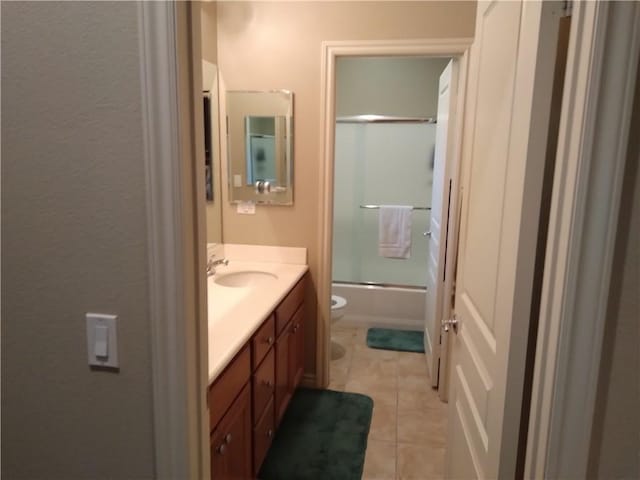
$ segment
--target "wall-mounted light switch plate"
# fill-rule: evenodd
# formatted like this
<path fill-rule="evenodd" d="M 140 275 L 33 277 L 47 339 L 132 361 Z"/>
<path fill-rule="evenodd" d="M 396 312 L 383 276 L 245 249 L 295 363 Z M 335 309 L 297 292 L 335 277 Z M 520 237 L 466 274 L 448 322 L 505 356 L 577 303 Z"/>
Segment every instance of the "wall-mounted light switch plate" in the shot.
<path fill-rule="evenodd" d="M 118 357 L 116 322 L 117 316 L 104 314 L 90 313 L 86 313 L 86 319 L 88 358 L 89 365 L 115 368 L 119 368 Z"/>
<path fill-rule="evenodd" d="M 237 213 L 242 214 L 247 214 L 254 215 L 255 213 L 255 203 L 250 201 L 246 202 L 239 202 L 237 205 Z"/>

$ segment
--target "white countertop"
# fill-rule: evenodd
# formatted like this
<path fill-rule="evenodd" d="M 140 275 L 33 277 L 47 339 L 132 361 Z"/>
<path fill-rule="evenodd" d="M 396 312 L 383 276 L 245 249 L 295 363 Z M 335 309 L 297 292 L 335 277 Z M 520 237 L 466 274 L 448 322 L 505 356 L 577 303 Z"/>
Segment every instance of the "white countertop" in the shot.
<path fill-rule="evenodd" d="M 208 278 L 208 319 L 209 329 L 208 336 L 209 383 L 213 382 L 240 349 L 251 337 L 262 323 L 275 308 L 307 270 L 308 266 L 303 264 L 277 263 L 234 260 L 230 259 L 229 265 L 216 267 L 216 275 Z M 238 271 L 257 271 L 268 272 L 276 275 L 277 279 L 251 287 L 226 287 L 215 283 L 215 279 L 223 275 Z"/>

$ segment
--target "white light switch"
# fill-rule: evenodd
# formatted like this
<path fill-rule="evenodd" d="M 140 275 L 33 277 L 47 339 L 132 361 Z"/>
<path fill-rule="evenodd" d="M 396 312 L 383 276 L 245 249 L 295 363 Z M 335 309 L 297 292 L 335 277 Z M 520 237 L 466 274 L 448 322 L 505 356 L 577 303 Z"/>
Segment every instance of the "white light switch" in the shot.
<path fill-rule="evenodd" d="M 101 358 L 108 358 L 108 328 L 105 326 L 99 325 L 95 327 L 95 356 Z"/>
<path fill-rule="evenodd" d="M 88 313 L 86 315 L 88 358 L 89 365 L 109 367 L 118 367 L 118 356 L 117 345 L 116 322 L 117 316 L 104 314 Z"/>

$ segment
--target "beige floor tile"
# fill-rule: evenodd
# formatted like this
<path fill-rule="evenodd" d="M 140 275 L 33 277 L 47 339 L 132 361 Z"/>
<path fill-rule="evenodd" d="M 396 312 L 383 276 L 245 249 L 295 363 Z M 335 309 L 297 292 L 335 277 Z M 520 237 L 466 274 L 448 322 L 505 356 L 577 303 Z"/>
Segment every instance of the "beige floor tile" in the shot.
<path fill-rule="evenodd" d="M 359 326 L 351 322 L 352 318 L 349 314 L 345 314 L 343 318 L 339 321 L 331 325 L 331 332 L 348 332 L 352 335 L 358 340 L 364 341 L 366 339 L 367 327 Z"/>
<path fill-rule="evenodd" d="M 374 372 L 369 374 L 362 374 L 356 375 L 349 369 L 349 375 L 347 378 L 347 383 L 355 383 L 363 386 L 361 388 L 370 388 L 373 390 L 379 389 L 386 390 L 393 390 L 397 397 L 398 391 L 398 383 L 395 375 L 381 375 Z"/>
<path fill-rule="evenodd" d="M 382 405 L 397 407 L 397 389 L 395 386 L 381 385 L 377 385 L 369 381 L 363 381 L 360 379 L 349 379 L 345 386 L 345 391 L 367 395 L 373 399 L 375 406 Z"/>
<path fill-rule="evenodd" d="M 355 345 L 359 338 L 358 334 L 358 330 L 355 328 L 342 328 L 335 326 L 331 326 L 331 339 L 337 343 L 347 348 Z"/>
<path fill-rule="evenodd" d="M 398 410 L 398 426 L 397 441 L 400 443 L 408 443 L 425 445 L 429 445 L 435 447 L 445 447 L 447 414 L 440 409 L 434 409 L 428 408 L 423 410 L 409 411 Z"/>
<path fill-rule="evenodd" d="M 398 411 L 412 411 L 428 409 L 441 409 L 444 415 L 446 415 L 447 404 L 446 404 L 440 400 L 436 391 L 430 388 L 422 390 L 408 390 L 400 388 L 398 390 Z"/>
<path fill-rule="evenodd" d="M 342 322 L 338 321 L 340 322 L 334 323 L 331 326 L 331 331 L 332 333 L 337 332 L 353 332 L 357 331 L 357 327 L 352 326 L 350 325 L 346 325 Z"/>
<path fill-rule="evenodd" d="M 349 376 L 349 366 L 347 365 L 336 366 L 330 365 L 330 381 L 334 382 L 347 383 Z"/>
<path fill-rule="evenodd" d="M 397 444 L 397 480 L 427 480 L 442 479 L 444 474 L 444 459 L 445 449 L 442 447 L 435 447 L 427 445 L 401 444 Z"/>
<path fill-rule="evenodd" d="M 357 327 L 356 330 L 355 340 L 355 345 L 359 345 L 366 346 L 366 339 L 367 335 L 368 327 Z"/>
<path fill-rule="evenodd" d="M 392 359 L 384 360 L 373 360 L 362 358 L 354 358 L 351 363 L 351 375 L 355 378 L 362 376 L 374 376 L 380 378 L 386 377 L 395 379 L 397 374 L 397 365 L 396 360 Z"/>
<path fill-rule="evenodd" d="M 373 414 L 368 438 L 379 441 L 396 442 L 397 418 L 397 411 L 396 407 L 381 405 L 374 405 Z"/>
<path fill-rule="evenodd" d="M 366 344 L 361 345 L 354 345 L 353 359 L 374 360 L 397 360 L 398 352 L 389 350 L 375 349 L 367 347 Z"/>
<path fill-rule="evenodd" d="M 363 480 L 395 480 L 396 468 L 396 444 L 392 442 L 385 442 L 369 440 L 366 451 L 363 475 Z"/>
<path fill-rule="evenodd" d="M 418 353 L 400 352 L 399 351 L 397 359 L 399 373 L 419 375 L 428 376 L 428 372 L 425 354 Z"/>
<path fill-rule="evenodd" d="M 327 389 L 335 391 L 344 392 L 345 390 L 346 382 L 330 381 L 329 385 L 328 385 Z"/>
<path fill-rule="evenodd" d="M 398 386 L 400 390 L 407 391 L 418 391 L 427 392 L 432 390 L 431 388 L 430 381 L 428 376 L 424 375 L 407 374 L 399 370 L 398 375 Z"/>
<path fill-rule="evenodd" d="M 349 356 L 346 358 L 351 358 L 352 349 L 350 344 L 344 345 L 336 341 L 336 337 L 335 336 L 331 338 L 330 347 L 330 360 L 335 361 L 340 360 L 345 357 L 346 354 L 349 353 Z"/>
<path fill-rule="evenodd" d="M 330 361 L 330 366 L 333 367 L 350 366 L 352 361 L 353 353 L 353 349 L 350 347 L 344 349 L 339 357 L 335 357 L 332 352 L 332 357 Z M 334 351 L 334 345 L 332 341 L 332 351 Z"/>

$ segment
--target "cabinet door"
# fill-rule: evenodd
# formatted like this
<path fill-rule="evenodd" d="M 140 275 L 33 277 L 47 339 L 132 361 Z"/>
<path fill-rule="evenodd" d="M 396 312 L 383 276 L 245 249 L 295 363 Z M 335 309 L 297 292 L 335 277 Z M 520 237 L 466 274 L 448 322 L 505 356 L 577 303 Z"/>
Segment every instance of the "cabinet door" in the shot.
<path fill-rule="evenodd" d="M 252 478 L 252 432 L 251 409 L 251 390 L 250 383 L 247 383 L 237 398 L 215 429 L 211 436 L 210 452 L 211 458 L 211 480 L 243 480 Z"/>
<path fill-rule="evenodd" d="M 292 394 L 301 382 L 304 370 L 304 332 L 303 328 L 304 310 L 304 302 L 294 315 L 291 321 L 291 335 L 289 357 L 289 388 Z"/>
<path fill-rule="evenodd" d="M 289 365 L 291 345 L 292 333 L 291 322 L 285 326 L 275 345 L 276 357 L 276 367 L 275 378 L 276 381 L 275 396 L 276 427 L 279 424 L 290 400 L 292 392 L 290 386 L 290 372 Z"/>
<path fill-rule="evenodd" d="M 254 424 L 258 422 L 264 411 L 267 405 L 273 397 L 275 388 L 275 353 L 272 348 L 260 366 L 255 372 L 253 376 L 253 418 Z M 270 407 L 273 408 L 273 402 Z"/>

